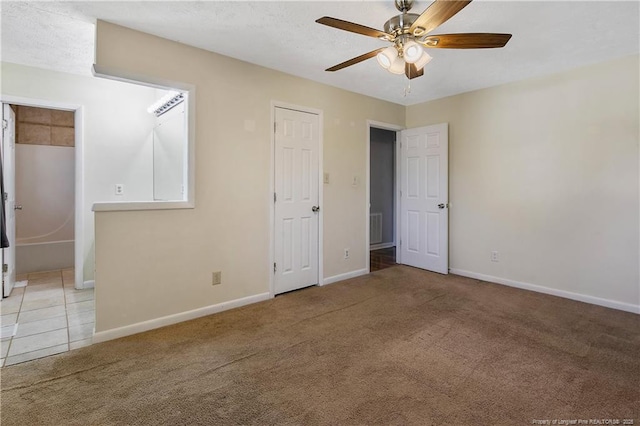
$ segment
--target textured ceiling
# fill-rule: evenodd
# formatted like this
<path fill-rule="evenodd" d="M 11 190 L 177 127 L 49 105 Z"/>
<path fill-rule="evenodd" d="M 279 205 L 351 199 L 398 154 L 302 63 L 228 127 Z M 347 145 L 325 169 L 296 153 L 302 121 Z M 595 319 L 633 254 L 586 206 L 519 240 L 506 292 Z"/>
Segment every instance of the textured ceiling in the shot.
<path fill-rule="evenodd" d="M 640 33 L 640 3 L 636 1 L 576 1 L 558 2 L 498 1 L 476 0 L 432 33 L 481 32 L 512 33 L 513 37 L 504 49 L 470 50 L 429 49 L 433 59 L 425 68 L 425 76 L 410 81 L 410 94 L 404 96 L 409 81 L 403 76 L 393 75 L 384 70 L 372 59 L 340 71 L 328 73 L 324 69 L 363 53 L 385 46 L 386 42 L 316 24 L 315 19 L 326 15 L 381 29 L 385 21 L 397 13 L 392 1 L 230 1 L 169 2 L 163 1 L 128 2 L 75 1 L 71 2 L 13 2 L 1 1 L 2 46 L 1 59 L 5 61 L 80 74 L 89 74 L 93 62 L 94 26 L 96 18 L 355 92 L 405 105 L 414 104 L 455 94 L 538 76 L 638 53 Z M 429 5 L 430 1 L 416 1 L 412 12 L 420 13 Z"/>

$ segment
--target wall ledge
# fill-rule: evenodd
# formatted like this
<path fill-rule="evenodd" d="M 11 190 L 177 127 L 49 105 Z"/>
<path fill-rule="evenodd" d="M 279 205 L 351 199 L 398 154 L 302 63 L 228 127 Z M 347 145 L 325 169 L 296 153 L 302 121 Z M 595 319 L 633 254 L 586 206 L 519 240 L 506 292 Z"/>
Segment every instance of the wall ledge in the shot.
<path fill-rule="evenodd" d="M 143 332 L 206 316 L 247 305 L 271 299 L 269 293 L 262 293 L 217 304 L 179 313 L 158 318 L 100 332 L 94 332 L 93 339 L 94 344 L 111 340 Z"/>
<path fill-rule="evenodd" d="M 346 273 L 340 274 L 325 278 L 324 279 L 321 285 L 325 285 L 330 284 L 348 279 L 368 274 L 369 272 L 366 268 L 364 269 L 352 271 Z"/>
<path fill-rule="evenodd" d="M 640 305 L 636 305 L 598 297 L 581 294 L 533 284 L 516 281 L 459 269 L 451 268 L 448 271 L 453 274 L 517 288 L 551 295 L 568 299 L 605 307 L 633 313 L 640 314 Z"/>

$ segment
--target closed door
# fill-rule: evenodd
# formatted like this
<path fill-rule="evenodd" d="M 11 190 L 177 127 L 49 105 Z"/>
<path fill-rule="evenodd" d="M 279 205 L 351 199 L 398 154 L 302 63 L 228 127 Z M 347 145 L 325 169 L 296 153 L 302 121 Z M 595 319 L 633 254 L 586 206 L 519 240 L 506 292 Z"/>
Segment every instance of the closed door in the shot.
<path fill-rule="evenodd" d="M 0 194 L 0 196 L 5 196 L 5 209 L 6 231 L 10 246 L 3 249 L 3 261 L 6 270 L 3 274 L 3 296 L 8 298 L 14 286 L 16 274 L 15 269 L 15 247 L 16 239 L 15 232 L 16 228 L 15 223 L 15 113 L 8 104 L 3 104 L 2 155 L 2 159 L 4 186 L 4 190 L 5 194 Z"/>
<path fill-rule="evenodd" d="M 274 289 L 276 294 L 318 284 L 319 246 L 319 219 L 320 209 L 319 202 L 319 116 L 314 114 L 276 107 L 275 114 L 275 150 L 274 154 L 275 180 L 274 184 L 275 218 L 274 234 L 275 240 Z"/>
<path fill-rule="evenodd" d="M 401 263 L 412 266 L 444 274 L 448 274 L 448 125 L 446 123 L 437 125 L 405 130 L 401 132 L 401 235 L 400 255 Z"/>

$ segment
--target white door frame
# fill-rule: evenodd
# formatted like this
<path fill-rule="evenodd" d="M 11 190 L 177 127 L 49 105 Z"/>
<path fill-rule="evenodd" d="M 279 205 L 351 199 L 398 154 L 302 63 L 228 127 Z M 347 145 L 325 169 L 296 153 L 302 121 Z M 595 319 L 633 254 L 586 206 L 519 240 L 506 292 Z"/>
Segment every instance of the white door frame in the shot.
<path fill-rule="evenodd" d="M 371 176 L 370 163 L 370 140 L 371 128 L 377 128 L 396 132 L 395 151 L 395 168 L 394 191 L 395 195 L 394 200 L 394 243 L 396 243 L 396 262 L 401 264 L 400 252 L 397 248 L 398 238 L 400 203 L 401 203 L 400 192 L 400 149 L 399 132 L 405 129 L 405 127 L 387 123 L 371 120 L 367 120 L 366 143 L 366 182 L 365 223 L 366 228 L 365 237 L 366 269 L 367 273 L 370 273 L 370 180 Z"/>
<path fill-rule="evenodd" d="M 318 229 L 318 285 L 322 287 L 324 278 L 323 269 L 323 213 L 325 207 L 323 201 L 323 111 L 318 109 L 301 106 L 279 101 L 272 100 L 270 111 L 271 117 L 270 121 L 271 125 L 270 158 L 270 174 L 268 199 L 269 205 L 269 222 L 270 236 L 268 269 L 269 273 L 269 292 L 270 298 L 275 297 L 275 287 L 273 266 L 275 261 L 275 204 L 274 200 L 275 184 L 275 140 L 276 108 L 288 109 L 318 115 L 319 121 L 319 132 L 318 179 L 318 204 L 320 207 Z"/>
<path fill-rule="evenodd" d="M 2 249 L 2 263 L 3 267 L 2 276 L 2 298 L 9 297 L 16 284 L 16 259 L 17 251 L 14 243 L 16 240 L 16 178 L 16 136 L 17 132 L 16 125 L 17 112 L 8 104 L 1 104 L 3 121 L 2 132 L 2 158 L 3 188 L 4 192 L 1 196 L 7 195 L 2 207 L 3 211 L 4 225 L 6 229 L 6 239 L 8 243 L 8 247 Z M 7 267 L 6 272 L 4 268 L 5 264 Z M 8 259 L 6 263 L 4 259 Z"/>
<path fill-rule="evenodd" d="M 74 111 L 74 121 L 75 133 L 74 137 L 75 161 L 75 178 L 74 247 L 75 289 L 81 289 L 85 288 L 84 277 L 84 230 L 83 203 L 84 181 L 83 152 L 83 146 L 84 142 L 83 135 L 83 106 L 78 104 L 70 104 L 53 101 L 6 95 L 0 95 L 0 102 L 15 105 L 54 109 Z M 93 282 L 91 280 L 86 287 L 92 287 Z"/>

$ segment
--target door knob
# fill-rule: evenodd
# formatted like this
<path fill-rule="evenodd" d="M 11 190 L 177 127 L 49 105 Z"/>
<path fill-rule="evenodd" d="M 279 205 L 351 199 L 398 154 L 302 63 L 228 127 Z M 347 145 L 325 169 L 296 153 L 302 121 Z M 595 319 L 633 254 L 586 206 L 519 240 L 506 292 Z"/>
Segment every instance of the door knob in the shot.
<path fill-rule="evenodd" d="M 320 209 L 320 207 L 318 206 L 313 206 L 312 209 L 313 212 L 318 212 Z"/>
<path fill-rule="evenodd" d="M 443 208 L 448 207 L 448 203 L 446 204 L 440 203 L 439 205 L 438 203 L 438 208 L 441 209 L 445 209 Z"/>
<path fill-rule="evenodd" d="M 15 205 L 14 208 L 14 210 L 22 210 L 22 205 Z"/>

